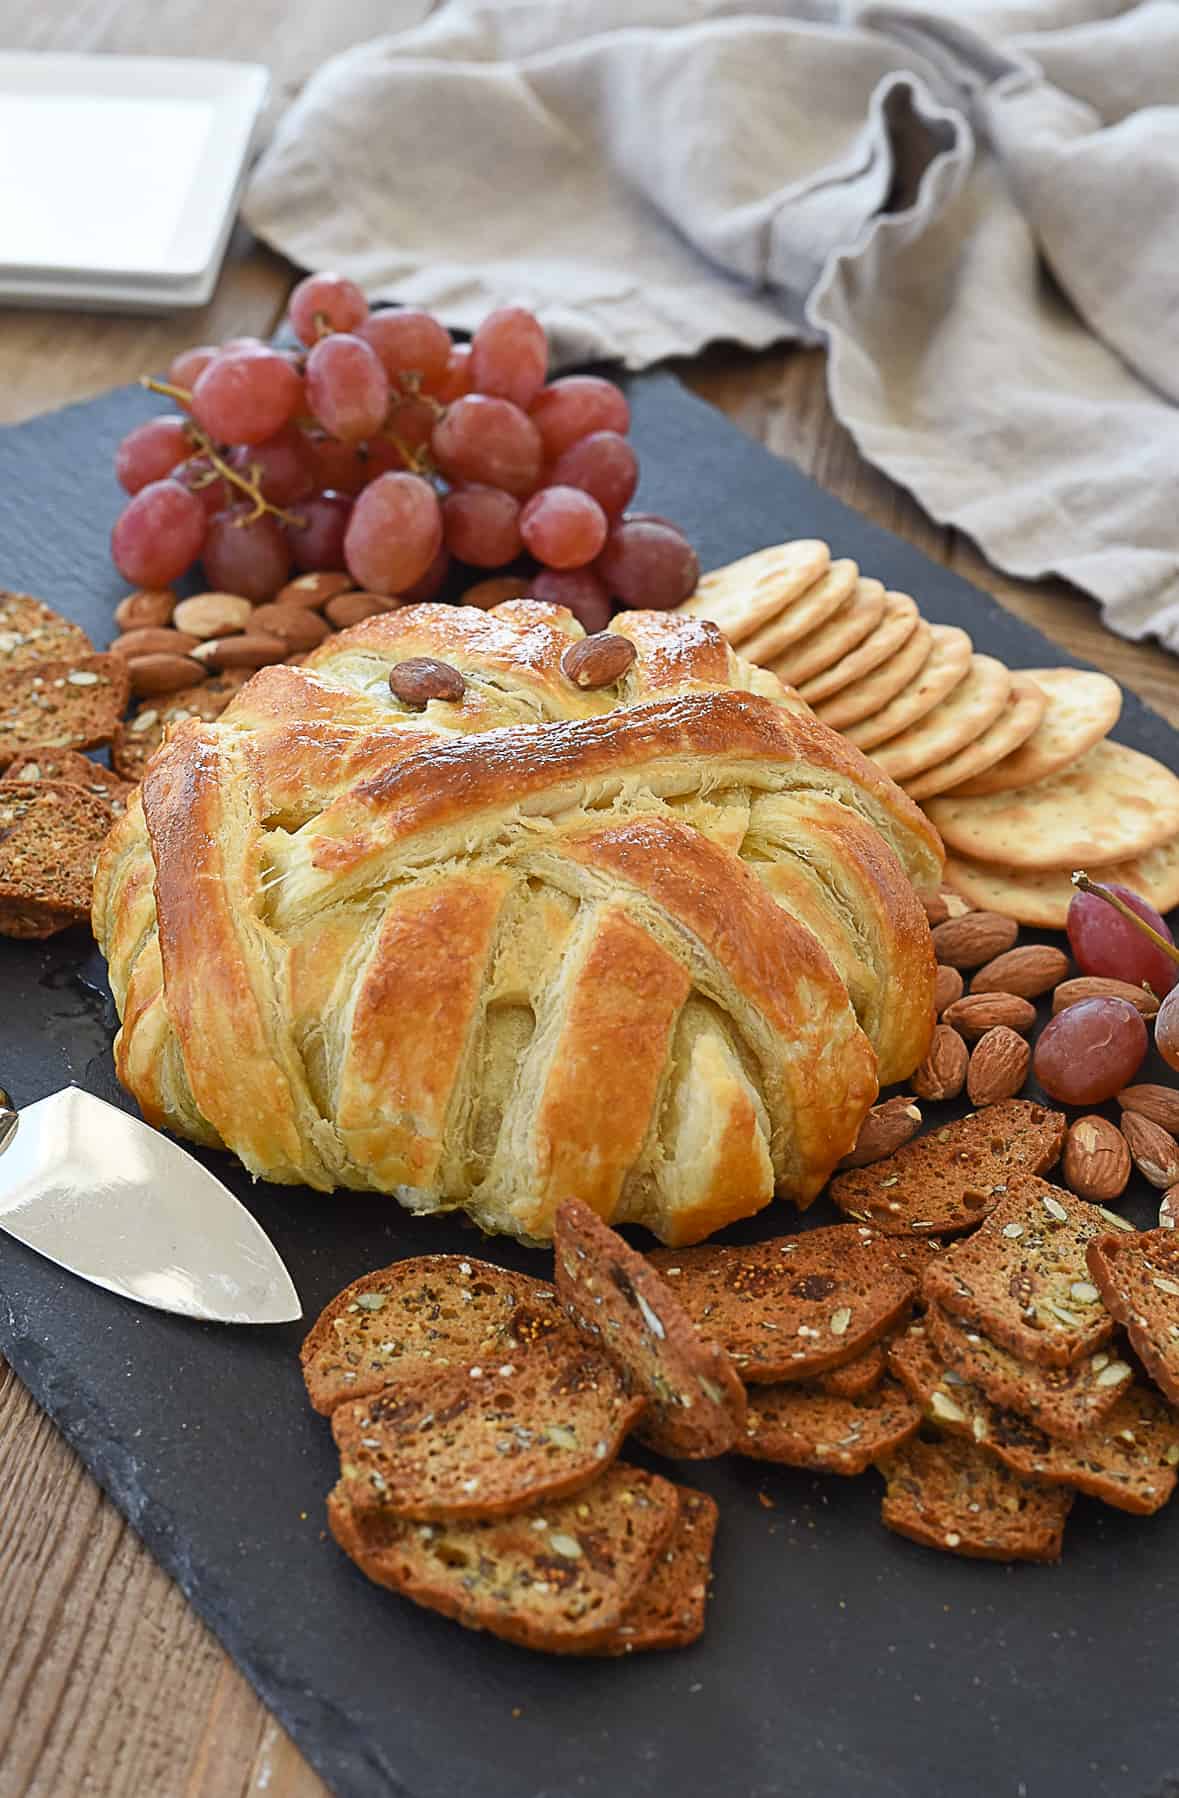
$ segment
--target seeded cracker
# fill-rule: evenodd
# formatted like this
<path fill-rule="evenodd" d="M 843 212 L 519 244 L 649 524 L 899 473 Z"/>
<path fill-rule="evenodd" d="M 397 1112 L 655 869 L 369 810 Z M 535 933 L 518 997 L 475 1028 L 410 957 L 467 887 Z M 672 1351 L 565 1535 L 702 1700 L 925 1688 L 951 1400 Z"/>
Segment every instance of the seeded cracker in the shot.
<path fill-rule="evenodd" d="M 745 1425 L 746 1401 L 743 1384 L 727 1352 L 700 1332 L 671 1289 L 650 1264 L 580 1200 L 566 1200 L 557 1211 L 554 1236 L 555 1277 L 558 1295 L 567 1313 L 618 1364 L 628 1389 L 644 1397 L 648 1407 L 638 1434 L 655 1452 L 674 1457 L 699 1458 L 722 1454 L 733 1447 Z"/>
<path fill-rule="evenodd" d="M 105 799 L 64 783 L 0 783 L 0 934 L 23 939 L 42 939 L 89 918 L 95 860 L 114 819 L 113 810 Z"/>
<path fill-rule="evenodd" d="M 695 1323 L 727 1348 L 746 1382 L 808 1381 L 855 1358 L 882 1336 L 909 1310 L 916 1292 L 916 1279 L 892 1256 L 886 1241 L 851 1225 L 836 1225 L 745 1247 L 714 1245 L 654 1251 L 648 1259 L 666 1279 Z"/>
<path fill-rule="evenodd" d="M 888 1355 L 889 1371 L 898 1379 L 929 1421 L 948 1434 L 982 1442 L 989 1436 L 993 1411 L 981 1394 L 955 1371 L 944 1366 L 932 1343 L 926 1320 L 916 1320 L 890 1344 Z"/>
<path fill-rule="evenodd" d="M 132 787 L 109 768 L 76 751 L 58 749 L 31 750 L 13 760 L 4 773 L 4 782 L 21 782 L 33 786 L 43 781 L 76 786 L 108 801 L 117 816 L 125 810 Z"/>
<path fill-rule="evenodd" d="M 872 1345 L 861 1355 L 844 1365 L 817 1377 L 814 1383 L 814 1389 L 831 1397 L 849 1399 L 858 1398 L 879 1386 L 887 1366 L 887 1342 L 881 1341 Z"/>
<path fill-rule="evenodd" d="M 970 1443 L 947 1440 L 929 1442 L 914 1438 L 879 1464 L 887 1483 L 881 1514 L 884 1526 L 922 1545 L 965 1556 L 1000 1561 L 1020 1560 L 1050 1562 L 1060 1559 L 1064 1525 L 1072 1504 L 1072 1493 L 1035 1486 L 1013 1476 Z"/>
<path fill-rule="evenodd" d="M 1126 1391 L 1106 1417 L 1082 1437 L 1070 1442 L 1051 1438 L 1011 1411 L 994 1411 L 986 1446 L 1015 1472 L 1046 1484 L 1069 1486 L 1118 1509 L 1139 1515 L 1152 1514 L 1168 1502 L 1174 1492 L 1179 1461 L 1179 1420 L 1167 1404 L 1147 1387 L 1137 1386 Z"/>
<path fill-rule="evenodd" d="M 562 1336 L 552 1336 L 510 1361 L 444 1371 L 413 1388 L 389 1390 L 334 1409 L 331 1428 L 341 1455 L 341 1475 L 353 1511 L 382 1510 L 417 1519 L 488 1518 L 569 1493 L 589 1483 L 615 1458 L 623 1440 L 643 1410 L 643 1399 L 627 1395 L 615 1366 L 575 1336 L 572 1349 Z"/>
<path fill-rule="evenodd" d="M 31 748 L 68 748 L 82 750 L 109 744 L 128 701 L 129 677 L 122 658 L 106 655 L 87 655 L 68 661 L 44 662 L 10 672 L 0 671 L 0 768 Z"/>
<path fill-rule="evenodd" d="M 866 1168 L 850 1170 L 837 1176 L 830 1184 L 830 1195 L 839 1209 L 886 1234 L 927 1233 L 955 1234 L 972 1228 L 988 1216 L 1019 1174 L 1038 1174 L 1051 1168 L 1061 1156 L 1066 1122 L 1064 1115 L 1027 1100 L 1009 1099 L 912 1139 L 890 1156 Z"/>
<path fill-rule="evenodd" d="M 329 1495 L 328 1516 L 332 1537 L 368 1578 L 473 1629 L 482 1629 L 524 1647 L 555 1653 L 580 1654 L 614 1650 L 617 1632 L 671 1538 L 680 1506 L 676 1489 L 669 1481 L 637 1468 L 616 1463 L 585 1492 L 492 1521 L 430 1524 L 398 1519 L 386 1513 L 356 1513 L 343 1481 Z"/>
<path fill-rule="evenodd" d="M 1087 1252 L 1089 1270 L 1109 1313 L 1126 1326 L 1130 1341 L 1148 1374 L 1172 1403 L 1179 1405 L 1179 1243 L 1173 1230 L 1165 1227 L 1146 1232 L 1102 1236 L 1090 1243 Z"/>
<path fill-rule="evenodd" d="M 578 1345 L 548 1283 L 471 1258 L 453 1255 L 413 1257 L 367 1274 L 340 1293 L 325 1309 L 302 1344 L 301 1359 L 309 1397 L 316 1411 L 329 1415 L 341 1402 L 362 1398 L 391 1385 L 412 1385 L 448 1369 L 482 1363 L 502 1364 L 550 1334 L 561 1334 L 574 1350 Z"/>
<path fill-rule="evenodd" d="M 84 630 L 32 596 L 0 589 L 0 676 L 42 663 L 87 656 L 93 652 L 93 644 Z"/>
<path fill-rule="evenodd" d="M 1015 1411 L 1052 1436 L 1074 1441 L 1084 1436 L 1112 1410 L 1133 1379 L 1133 1367 L 1111 1347 L 1083 1357 L 1069 1367 L 1055 1368 L 1022 1361 L 978 1332 L 965 1328 L 934 1305 L 926 1319 L 932 1343 L 945 1366 L 975 1386 L 993 1404 Z"/>
<path fill-rule="evenodd" d="M 704 1631 L 713 1542 L 719 1517 L 716 1503 L 708 1494 L 678 1485 L 679 1512 L 672 1536 L 611 1638 L 600 1644 L 595 1652 L 606 1656 L 690 1646 Z"/>
<path fill-rule="evenodd" d="M 921 1410 L 898 1382 L 886 1379 L 876 1390 L 856 1400 L 828 1396 L 810 1387 L 791 1385 L 758 1388 L 751 1397 L 745 1438 L 738 1446 L 738 1452 L 750 1458 L 849 1476 L 859 1475 L 878 1458 L 912 1437 L 921 1425 Z"/>
<path fill-rule="evenodd" d="M 1112 1215 L 1032 1176 L 1020 1178 L 973 1237 L 950 1248 L 925 1272 L 922 1289 L 927 1300 L 1019 1357 L 1049 1366 L 1067 1366 L 1099 1349 L 1113 1335 L 1114 1323 L 1093 1291 L 1086 1260 L 1087 1245 L 1103 1232 Z"/>

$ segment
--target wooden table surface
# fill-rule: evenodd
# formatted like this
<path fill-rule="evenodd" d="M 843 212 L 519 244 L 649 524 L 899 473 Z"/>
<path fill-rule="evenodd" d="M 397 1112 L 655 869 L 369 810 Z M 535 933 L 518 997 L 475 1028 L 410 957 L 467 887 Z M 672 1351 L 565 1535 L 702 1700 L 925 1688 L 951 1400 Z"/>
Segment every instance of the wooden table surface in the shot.
<path fill-rule="evenodd" d="M 2 1361 L 0 1363 L 0 1794 L 18 1798 L 323 1798 L 326 1789 Z M 1179 686 L 1174 660 L 1156 647 L 1127 644 L 1102 629 L 1094 606 L 1059 583 L 1027 584 L 997 574 L 966 539 L 931 522 L 907 494 L 865 464 L 827 405 L 823 353 L 788 349 L 756 355 L 718 350 L 679 367 L 688 384 L 776 452 L 793 459 L 833 493 L 991 592 L 1066 648 L 1106 669 L 1179 725 Z M 213 303 L 202 312 L 149 320 L 47 312 L 0 312 L 0 422 L 12 422 L 158 369 L 183 345 L 272 330 L 280 320 L 295 272 L 239 231 Z M 272 66 L 278 107 L 325 55 L 393 28 L 399 16 L 395 0 L 339 0 L 296 8 L 276 0 L 42 0 L 23 20 L 0 25 L 0 47 L 255 58 Z M 419 0 L 403 0 L 406 21 L 428 10 Z"/>

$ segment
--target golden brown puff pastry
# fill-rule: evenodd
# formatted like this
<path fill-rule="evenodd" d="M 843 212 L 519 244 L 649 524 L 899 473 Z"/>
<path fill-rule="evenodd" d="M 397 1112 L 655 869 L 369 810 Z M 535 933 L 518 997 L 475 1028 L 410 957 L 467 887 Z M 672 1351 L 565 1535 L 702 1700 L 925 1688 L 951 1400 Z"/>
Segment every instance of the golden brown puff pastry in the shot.
<path fill-rule="evenodd" d="M 489 611 L 424 604 L 376 617 L 324 643 L 301 665 L 260 671 L 215 723 L 192 719 L 173 730 L 103 852 L 95 884 L 94 921 L 123 1024 L 115 1045 L 118 1073 L 152 1123 L 234 1151 L 252 1172 L 274 1181 L 389 1191 L 415 1211 L 464 1206 L 484 1229 L 546 1240 L 560 1199 L 576 1193 L 606 1219 L 641 1221 L 669 1244 L 691 1243 L 782 1194 L 806 1206 L 853 1141 L 880 1084 L 904 1078 L 925 1054 L 931 1029 L 934 962 L 919 892 L 938 884 L 942 845 L 919 808 L 772 676 L 741 662 L 712 624 L 682 615 L 627 613 L 613 623 L 636 644 L 636 662 L 616 686 L 584 692 L 561 671 L 560 656 L 582 629 L 563 608 L 517 600 Z M 463 699 L 409 710 L 390 693 L 389 668 L 417 655 L 440 657 L 465 675 Z"/>

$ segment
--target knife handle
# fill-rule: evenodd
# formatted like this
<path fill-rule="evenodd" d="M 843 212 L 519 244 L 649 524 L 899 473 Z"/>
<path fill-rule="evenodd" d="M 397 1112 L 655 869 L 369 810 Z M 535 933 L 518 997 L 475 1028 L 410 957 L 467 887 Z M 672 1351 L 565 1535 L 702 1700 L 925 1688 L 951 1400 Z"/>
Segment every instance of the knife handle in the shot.
<path fill-rule="evenodd" d="M 7 1148 L 14 1137 L 19 1123 L 18 1113 L 9 1105 L 6 1094 L 0 1088 L 0 1155 Z"/>

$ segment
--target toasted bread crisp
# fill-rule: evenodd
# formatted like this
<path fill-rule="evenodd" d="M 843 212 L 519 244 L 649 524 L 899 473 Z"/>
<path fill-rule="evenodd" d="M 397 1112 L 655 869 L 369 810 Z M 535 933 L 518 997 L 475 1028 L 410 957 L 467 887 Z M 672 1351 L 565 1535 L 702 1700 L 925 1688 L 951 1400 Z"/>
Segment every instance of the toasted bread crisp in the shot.
<path fill-rule="evenodd" d="M 45 662 L 0 675 L 0 768 L 30 749 L 68 748 L 82 750 L 110 743 L 129 698 L 129 679 L 123 659 L 108 655 L 88 655 L 72 661 Z"/>
<path fill-rule="evenodd" d="M 1052 1439 L 1012 1411 L 994 1412 L 986 1446 L 1015 1472 L 1044 1484 L 1072 1487 L 1120 1510 L 1142 1515 L 1153 1513 L 1166 1504 L 1174 1492 L 1179 1462 L 1179 1419 L 1163 1400 L 1143 1385 L 1126 1391 L 1106 1417 L 1075 1441 Z"/>
<path fill-rule="evenodd" d="M 1089 1274 L 1086 1258 L 1087 1245 L 1104 1231 L 1104 1212 L 1064 1190 L 1027 1175 L 1016 1182 L 974 1236 L 953 1246 L 927 1268 L 923 1280 L 923 1294 L 965 1325 L 1021 1358 L 1046 1366 L 1066 1367 L 1098 1350 L 1113 1334 L 1114 1325 Z"/>
<path fill-rule="evenodd" d="M 1090 1243 L 1086 1252 L 1089 1270 L 1108 1312 L 1127 1327 L 1130 1342 L 1150 1377 L 1173 1404 L 1179 1405 L 1179 1242 L 1173 1229 L 1164 1226 L 1152 1231 L 1103 1235 Z"/>
<path fill-rule="evenodd" d="M 31 786 L 22 782 L 0 783 L 0 935 L 39 940 L 89 919 L 95 860 L 115 817 L 107 800 L 70 785 L 46 782 Z"/>
<path fill-rule="evenodd" d="M 473 1629 L 482 1629 L 524 1647 L 555 1653 L 582 1654 L 613 1649 L 617 1633 L 671 1539 L 680 1507 L 674 1484 L 636 1467 L 615 1463 L 585 1492 L 495 1520 L 426 1524 L 353 1507 L 351 1487 L 341 1480 L 328 1499 L 328 1524 L 337 1543 L 370 1579 Z"/>
<path fill-rule="evenodd" d="M 85 631 L 33 596 L 0 589 L 0 677 L 41 663 L 87 656 L 93 652 L 93 644 Z"/>
<path fill-rule="evenodd" d="M 678 1485 L 679 1514 L 671 1537 L 611 1638 L 599 1645 L 596 1652 L 604 1656 L 687 1647 L 700 1638 L 704 1629 L 713 1544 L 718 1520 L 718 1506 L 708 1494 Z"/>
<path fill-rule="evenodd" d="M 1001 1561 L 1051 1562 L 1060 1559 L 1064 1525 L 1072 1504 L 1072 1493 L 1040 1487 L 1013 1476 L 980 1449 L 966 1442 L 947 1440 L 928 1442 L 915 1437 L 879 1464 L 887 1483 L 881 1514 L 884 1526 L 922 1545 L 969 1557 Z"/>
<path fill-rule="evenodd" d="M 859 1399 L 832 1398 L 811 1387 L 792 1385 L 759 1388 L 751 1397 L 745 1439 L 737 1446 L 740 1453 L 750 1458 L 852 1476 L 862 1473 L 869 1465 L 916 1433 L 921 1423 L 921 1410 L 898 1382 L 886 1378 L 878 1388 Z"/>
<path fill-rule="evenodd" d="M 77 751 L 57 749 L 31 750 L 15 758 L 4 772 L 4 782 L 21 782 L 33 785 L 43 781 L 76 786 L 107 800 L 116 816 L 125 810 L 132 787 L 109 768 Z"/>
<path fill-rule="evenodd" d="M 300 1355 L 308 1393 L 314 1409 L 328 1416 L 344 1401 L 357 1400 L 392 1386 L 409 1386 L 449 1369 L 501 1364 L 546 1336 L 559 1333 L 575 1349 L 576 1339 L 548 1283 L 476 1259 L 453 1255 L 413 1257 L 367 1274 L 342 1291 L 323 1311 L 304 1342 Z"/>
<path fill-rule="evenodd" d="M 701 1333 L 669 1286 L 648 1262 L 580 1200 L 566 1200 L 557 1211 L 554 1240 L 556 1290 L 567 1314 L 617 1363 L 628 1389 L 644 1398 L 648 1407 L 638 1431 L 641 1437 L 654 1451 L 671 1457 L 700 1458 L 720 1455 L 733 1447 L 746 1423 L 745 1389 L 727 1351 Z"/>
<path fill-rule="evenodd" d="M 572 1349 L 562 1336 L 552 1336 L 506 1361 L 439 1372 L 412 1388 L 391 1389 L 334 1409 L 332 1431 L 341 1454 L 342 1479 L 355 1512 L 372 1509 L 423 1520 L 496 1517 L 564 1495 L 590 1483 L 615 1457 L 624 1438 L 643 1412 L 644 1400 L 627 1393 L 615 1364 L 574 1336 Z"/>
<path fill-rule="evenodd" d="M 962 1326 L 934 1305 L 926 1315 L 931 1343 L 946 1367 L 976 1387 L 989 1402 L 1018 1413 L 1052 1436 L 1075 1440 L 1082 1437 L 1114 1408 L 1133 1378 L 1133 1367 L 1111 1347 L 1083 1357 L 1067 1368 L 1047 1367 L 1021 1360 L 980 1333 Z"/>
<path fill-rule="evenodd" d="M 728 1350 L 746 1382 L 808 1381 L 855 1358 L 890 1329 L 909 1310 L 916 1292 L 916 1279 L 891 1255 L 886 1241 L 851 1225 L 836 1225 L 744 1247 L 721 1245 L 655 1250 L 648 1259 L 670 1284 L 687 1312 L 699 1326 Z"/>
<path fill-rule="evenodd" d="M 991 1212 L 1018 1173 L 1038 1174 L 1052 1167 L 1062 1152 L 1066 1123 L 1063 1115 L 1026 1100 L 1012 1098 L 918 1136 L 878 1163 L 838 1175 L 831 1183 L 830 1196 L 841 1210 L 886 1234 L 956 1234 L 974 1228 Z"/>
<path fill-rule="evenodd" d="M 208 722 L 219 717 L 248 677 L 248 673 L 231 671 L 215 676 L 203 684 L 160 698 L 151 698 L 139 704 L 131 718 L 118 726 L 113 739 L 111 757 L 115 770 L 130 783 L 141 781 L 147 765 L 169 727 L 193 716 Z"/>
<path fill-rule="evenodd" d="M 817 1377 L 813 1384 L 816 1390 L 831 1397 L 847 1399 L 859 1398 L 879 1386 L 887 1366 L 887 1342 L 882 1340 L 872 1345 L 854 1360 Z"/>
<path fill-rule="evenodd" d="M 980 1442 L 985 1441 L 990 1432 L 992 1409 L 981 1393 L 955 1371 L 945 1367 L 930 1338 L 927 1319 L 916 1319 L 889 1344 L 888 1370 L 898 1379 L 929 1421 L 946 1433 Z"/>

